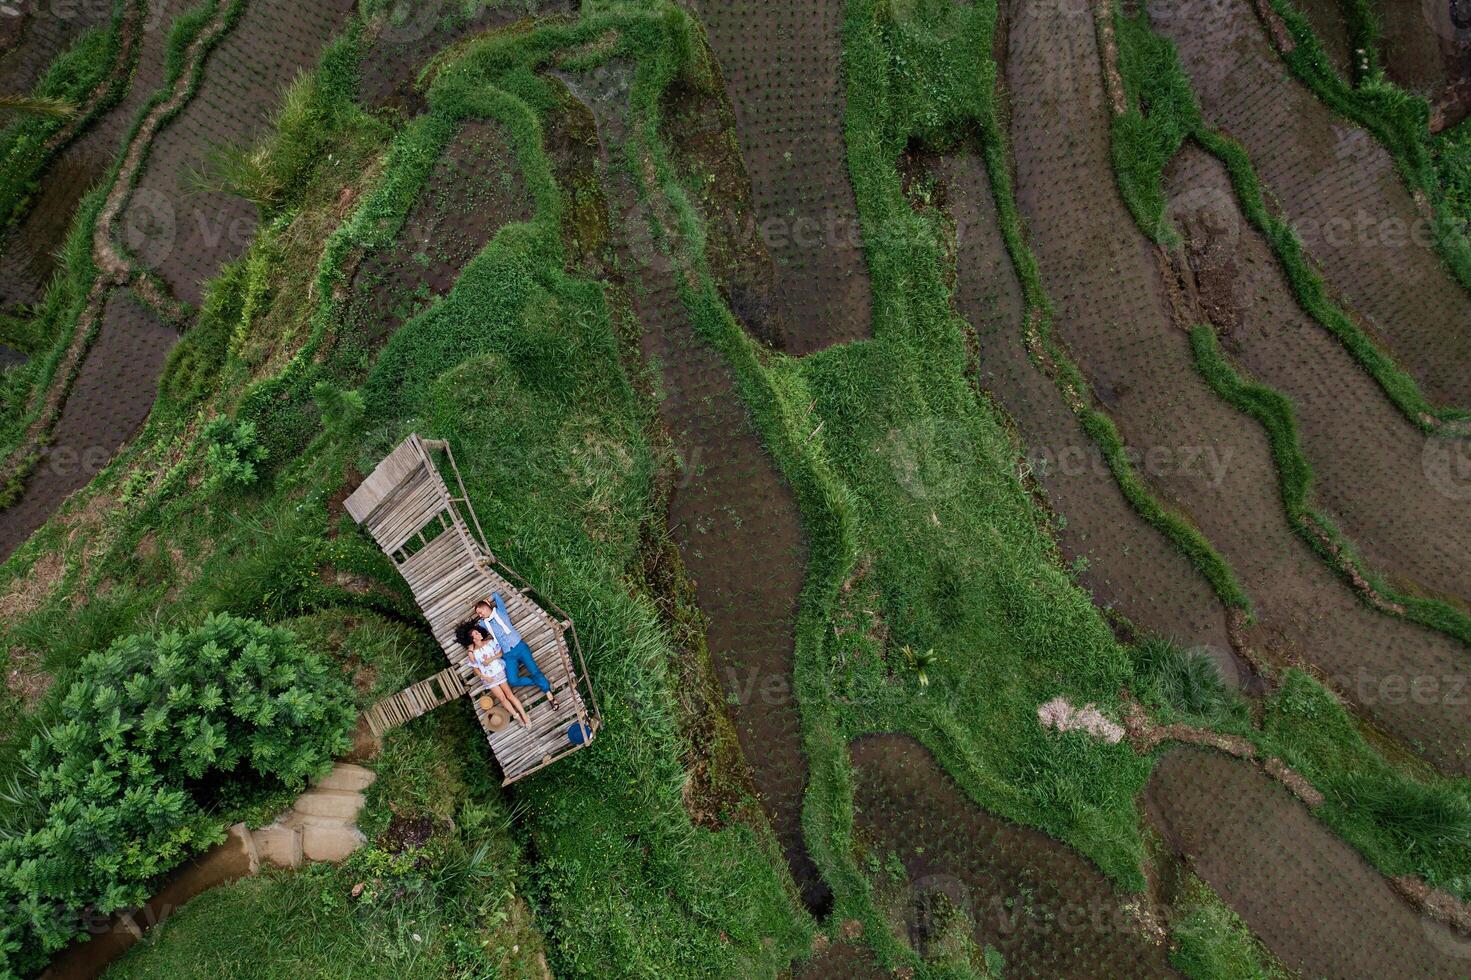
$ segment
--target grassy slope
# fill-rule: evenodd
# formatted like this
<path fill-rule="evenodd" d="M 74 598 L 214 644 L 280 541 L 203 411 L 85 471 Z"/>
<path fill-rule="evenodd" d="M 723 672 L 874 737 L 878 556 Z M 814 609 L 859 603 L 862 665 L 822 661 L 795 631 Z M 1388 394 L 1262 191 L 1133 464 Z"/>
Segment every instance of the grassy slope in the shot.
<path fill-rule="evenodd" d="M 96 643 L 142 618 L 183 619 L 220 607 L 280 618 L 313 609 L 408 611 L 399 579 L 354 529 L 329 527 L 326 504 L 348 464 L 366 467 L 411 427 L 450 436 L 488 533 L 505 559 L 530 576 L 577 619 L 609 725 L 597 747 L 515 790 L 519 835 L 534 844 L 535 858 L 523 872 L 541 924 L 552 932 L 554 969 L 573 975 L 611 972 L 740 975 L 772 972 L 806 947 L 807 930 L 768 832 L 732 820 L 716 831 L 693 827 L 681 800 L 683 746 L 671 688 L 675 651 L 654 603 L 626 580 L 645 524 L 658 524 L 651 482 L 658 460 L 645 427 L 652 416 L 623 375 L 602 286 L 561 273 L 560 192 L 551 182 L 534 105 L 484 83 L 466 71 L 445 70 L 430 97 L 432 111 L 397 136 L 381 165 L 355 153 L 345 174 L 327 173 L 302 210 L 278 215 L 244 259 L 223 274 L 162 383 L 163 396 L 143 435 L 100 478 L 93 492 L 112 495 L 117 510 L 106 534 L 91 542 L 87 568 L 71 549 L 62 591 L 109 576 L 114 586 L 78 611 L 82 642 Z M 357 250 L 390 242 L 436 157 L 462 117 L 494 117 L 509 129 L 538 213 L 529 224 L 508 227 L 469 267 L 454 291 L 398 333 L 366 381 L 367 415 L 354 430 L 324 433 L 311 392 L 318 382 L 360 378 L 365 351 L 333 331 L 340 321 L 335 286 L 345 281 Z M 198 423 L 224 409 L 253 424 L 264 455 L 252 485 L 211 487 Z M 364 171 L 381 175 L 344 226 L 332 234 L 313 274 L 300 236 L 331 212 L 343 180 Z M 43 623 L 59 597 L 19 625 L 53 670 L 65 671 L 65 649 L 47 637 Z M 53 524 L 11 559 L 6 570 L 17 575 L 61 540 Z M 323 566 L 377 580 L 389 591 L 362 596 L 338 586 Z M 637 17 L 618 25 L 646 47 L 664 43 L 660 21 Z M 331 120 L 351 145 L 374 126 L 340 105 Z M 321 98 L 334 105 L 349 98 L 353 87 L 333 67 Z M 607 25 L 594 23 L 573 31 L 539 35 L 525 43 L 572 43 Z M 319 298 L 301 316 L 301 295 Z"/>
<path fill-rule="evenodd" d="M 73 223 L 62 247 L 56 273 L 32 317 L 28 334 L 48 338 L 44 349 L 35 349 L 27 363 L 0 376 L 0 460 L 12 453 L 35 449 L 23 444 L 26 431 L 43 409 L 45 393 L 53 384 L 70 384 L 71 378 L 56 378 L 56 373 L 74 336 L 90 290 L 99 275 L 90 251 L 97 219 L 105 199 L 118 179 L 122 153 L 106 177 L 79 202 Z M 183 73 L 185 52 L 214 16 L 221 0 L 207 0 L 172 22 L 166 49 L 165 83 L 141 109 L 122 145 L 129 145 L 146 115 L 166 98 Z M 22 488 L 16 481 L 0 488 L 0 508 L 14 502 Z M 24 464 L 22 472 L 27 472 L 34 459 Z"/>

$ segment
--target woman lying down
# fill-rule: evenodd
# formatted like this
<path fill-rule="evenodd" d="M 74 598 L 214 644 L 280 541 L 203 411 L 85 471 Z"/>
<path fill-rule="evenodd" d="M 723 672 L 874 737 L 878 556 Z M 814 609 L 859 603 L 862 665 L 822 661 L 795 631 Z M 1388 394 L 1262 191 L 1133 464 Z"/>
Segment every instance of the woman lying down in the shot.
<path fill-rule="evenodd" d="M 503 653 L 497 642 L 489 636 L 489 631 L 479 624 L 466 622 L 457 627 L 457 639 L 467 650 L 471 664 L 496 698 L 523 726 L 530 727 L 529 716 L 507 682 L 507 673 Z"/>

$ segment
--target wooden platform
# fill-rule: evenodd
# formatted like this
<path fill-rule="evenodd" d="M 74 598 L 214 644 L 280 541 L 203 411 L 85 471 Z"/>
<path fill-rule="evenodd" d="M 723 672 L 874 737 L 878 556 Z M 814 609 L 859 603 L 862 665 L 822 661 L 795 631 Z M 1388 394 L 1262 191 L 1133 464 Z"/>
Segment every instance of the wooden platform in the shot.
<path fill-rule="evenodd" d="M 381 462 L 345 502 L 348 513 L 367 530 L 404 577 L 471 703 L 508 785 L 591 743 L 601 723 L 571 620 L 495 559 L 485 542 L 446 443 L 411 435 Z M 495 703 L 455 635 L 457 625 L 472 618 L 474 603 L 499 591 L 512 619 L 559 701 L 556 710 L 536 687 L 513 688 L 531 717 L 530 729 L 515 722 L 493 732 L 482 696 Z M 417 684 L 369 710 L 384 709 L 379 720 L 390 728 L 433 707 L 436 692 L 420 691 Z M 446 452 L 460 495 L 452 496 L 430 453 L 437 448 Z M 566 738 L 569 728 L 580 721 L 590 734 L 584 745 L 575 745 Z M 474 535 L 461 512 L 461 506 L 474 525 Z"/>

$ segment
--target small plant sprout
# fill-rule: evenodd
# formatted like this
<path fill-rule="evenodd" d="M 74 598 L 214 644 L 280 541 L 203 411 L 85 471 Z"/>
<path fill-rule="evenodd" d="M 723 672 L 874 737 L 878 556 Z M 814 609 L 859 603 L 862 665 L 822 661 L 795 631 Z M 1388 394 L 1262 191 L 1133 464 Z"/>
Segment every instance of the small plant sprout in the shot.
<path fill-rule="evenodd" d="M 933 648 L 928 648 L 922 652 L 915 650 L 911 645 L 905 644 L 901 651 L 907 665 L 915 674 L 921 688 L 927 688 L 929 684 L 928 672 L 935 667 L 938 661 L 938 657 Z"/>

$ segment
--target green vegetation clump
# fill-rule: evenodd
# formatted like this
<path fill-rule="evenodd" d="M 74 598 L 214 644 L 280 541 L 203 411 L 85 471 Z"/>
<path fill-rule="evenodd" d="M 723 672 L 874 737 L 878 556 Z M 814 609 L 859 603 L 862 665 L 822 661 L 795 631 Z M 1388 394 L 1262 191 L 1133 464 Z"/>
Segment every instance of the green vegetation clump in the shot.
<path fill-rule="evenodd" d="M 227 616 L 213 616 L 193 630 L 131 636 L 85 658 L 60 704 L 62 716 L 34 739 L 21 757 L 29 780 L 19 789 L 7 835 L 0 842 L 0 896 L 9 910 L 0 938 L 10 970 L 27 971 L 42 965 L 46 956 L 82 933 L 82 912 L 104 914 L 142 904 L 158 876 L 219 839 L 223 825 L 218 808 L 249 788 L 301 787 L 348 747 L 347 732 L 355 716 L 349 687 L 321 655 L 304 647 L 286 630 Z"/>
<path fill-rule="evenodd" d="M 1192 980 L 1288 980 L 1292 975 L 1282 967 L 1250 932 L 1245 923 L 1203 882 L 1191 875 L 1175 904 L 1176 913 L 1171 922 L 1170 935 L 1175 945 L 1170 958 L 1173 965 Z"/>
<path fill-rule="evenodd" d="M 0 189 L 0 227 L 14 220 L 37 188 L 40 175 L 52 154 L 47 151 L 47 142 L 71 121 L 93 90 L 112 74 L 114 81 L 99 103 L 85 107 L 90 119 L 116 102 L 126 88 L 128 74 L 115 72 L 120 42 L 121 3 L 112 25 L 93 28 L 82 35 L 73 46 L 53 61 L 31 94 L 34 99 L 53 102 L 67 112 L 0 113 Z"/>

